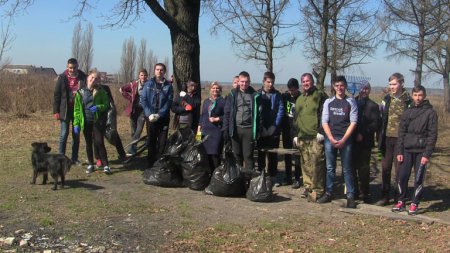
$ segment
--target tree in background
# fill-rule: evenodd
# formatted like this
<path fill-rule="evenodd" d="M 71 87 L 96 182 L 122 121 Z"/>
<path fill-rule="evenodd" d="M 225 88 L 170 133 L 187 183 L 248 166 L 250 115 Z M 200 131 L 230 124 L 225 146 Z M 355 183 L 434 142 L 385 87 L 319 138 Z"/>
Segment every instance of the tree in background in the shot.
<path fill-rule="evenodd" d="M 436 41 L 433 46 L 429 50 L 425 52 L 424 64 L 430 72 L 435 73 L 442 76 L 443 80 L 444 96 L 444 100 L 445 110 L 450 113 L 450 85 L 449 81 L 450 69 L 450 22 L 447 22 L 443 28 L 444 32 L 440 34 L 439 38 L 430 38 L 431 42 Z M 440 13 L 444 16 L 440 17 L 435 18 L 442 19 L 449 19 L 450 11 L 450 5 L 447 5 L 447 10 Z"/>
<path fill-rule="evenodd" d="M 137 55 L 137 70 L 139 71 L 142 69 L 147 69 L 147 63 L 146 59 L 147 55 L 147 43 L 145 39 L 141 39 L 140 44 Z"/>
<path fill-rule="evenodd" d="M 255 60 L 263 63 L 267 71 L 273 72 L 274 64 L 274 50 L 289 48 L 295 43 L 295 37 L 291 34 L 287 36 L 287 30 L 296 24 L 284 23 L 282 19 L 289 5 L 289 0 L 249 0 L 245 1 L 237 0 L 207 0 L 207 7 L 213 15 L 214 22 L 212 32 L 216 33 L 220 30 L 224 30 L 231 34 L 232 44 L 239 51 L 236 55 L 245 60 Z M 282 32 L 286 29 L 286 33 Z"/>
<path fill-rule="evenodd" d="M 93 49 L 93 27 L 92 23 L 89 23 L 86 28 L 86 29 L 83 34 L 82 39 L 81 46 L 81 50 L 78 61 L 80 69 L 86 73 L 90 70 L 92 66 L 93 54 L 94 54 Z"/>
<path fill-rule="evenodd" d="M 119 76 L 119 82 L 123 83 L 128 82 L 134 79 L 135 75 L 136 59 L 136 54 L 137 54 L 135 45 L 133 37 L 128 38 L 130 39 L 124 41 L 123 44 L 122 49 L 121 64 L 121 68 Z"/>
<path fill-rule="evenodd" d="M 92 65 L 93 53 L 93 27 L 92 23 L 89 23 L 84 31 L 83 31 L 81 22 L 78 22 L 74 28 L 72 40 L 72 57 L 78 60 L 79 65 L 79 69 L 87 74 Z"/>
<path fill-rule="evenodd" d="M 442 33 L 446 32 L 445 28 L 450 20 L 448 15 L 444 15 L 446 11 L 448 13 L 449 0 L 384 0 L 385 8 L 385 15 L 382 19 L 388 29 L 387 38 L 384 42 L 386 43 L 388 51 L 392 52 L 390 58 L 400 58 L 405 57 L 416 61 L 416 66 L 413 71 L 415 76 L 414 85 L 421 85 L 423 66 L 426 53 L 432 49 L 439 40 Z"/>
<path fill-rule="evenodd" d="M 152 50 L 150 49 L 147 55 L 147 62 L 149 76 L 150 78 L 153 74 L 154 66 L 158 63 L 158 59 L 154 54 Z"/>
<path fill-rule="evenodd" d="M 78 22 L 74 27 L 72 39 L 72 57 L 78 60 L 79 58 L 80 60 L 81 50 L 82 33 L 82 29 L 81 22 Z"/>
<path fill-rule="evenodd" d="M 11 62 L 11 58 L 7 57 L 5 57 L 5 53 L 11 49 L 11 46 L 15 39 L 14 34 L 13 36 L 11 28 L 12 24 L 12 16 L 8 16 L 5 21 L 4 19 L 1 20 L 1 24 L 0 45 L 0 70 L 2 69 Z M 6 25 L 4 22 L 6 21 Z"/>
<path fill-rule="evenodd" d="M 359 65 L 369 63 L 364 60 L 374 54 L 379 41 L 378 37 L 380 33 L 377 29 L 376 18 L 377 10 L 372 6 L 368 6 L 368 0 L 307 0 L 307 4 L 301 5 L 302 21 L 300 27 L 305 36 L 303 40 L 304 44 L 304 53 L 307 58 L 313 60 L 313 73 L 317 80 L 317 85 L 320 89 L 324 89 L 324 84 L 327 72 L 331 72 L 331 80 L 334 80 L 338 72 L 343 72 L 347 69 Z"/>

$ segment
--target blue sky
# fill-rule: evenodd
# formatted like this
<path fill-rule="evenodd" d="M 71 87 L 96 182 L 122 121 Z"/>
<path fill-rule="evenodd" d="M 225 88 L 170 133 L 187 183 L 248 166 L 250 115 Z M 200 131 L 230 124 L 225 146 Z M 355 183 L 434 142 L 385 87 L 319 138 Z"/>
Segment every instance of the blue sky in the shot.
<path fill-rule="evenodd" d="M 79 19 L 69 18 L 76 6 L 76 1 L 36 0 L 33 5 L 28 8 L 23 15 L 16 15 L 14 27 L 15 40 L 11 50 L 7 52 L 6 56 L 11 58 L 13 64 L 31 64 L 36 66 L 53 67 L 58 73 L 64 70 L 67 59 L 71 57 L 71 51 L 73 28 Z M 94 52 L 93 67 L 109 73 L 116 73 L 119 69 L 123 42 L 132 36 L 138 46 L 142 38 L 147 39 L 147 48 L 152 50 L 161 62 L 167 56 L 171 61 L 171 46 L 169 30 L 150 10 L 138 20 L 134 22 L 132 27 L 109 29 L 99 27 L 106 22 L 102 16 L 106 15 L 117 1 L 107 0 L 92 0 L 92 5 L 102 7 L 85 13 L 83 24 L 92 23 L 94 27 Z M 229 82 L 233 76 L 243 70 L 247 71 L 251 74 L 253 82 L 260 82 L 264 71 L 264 66 L 254 61 L 245 61 L 237 58 L 234 50 L 231 45 L 228 34 L 210 35 L 209 31 L 211 22 L 208 16 L 203 14 L 200 19 L 201 69 L 201 80 Z M 411 61 L 386 61 L 384 47 L 379 49 L 377 54 L 374 58 L 370 59 L 371 63 L 349 72 L 348 75 L 369 76 L 373 85 L 386 85 L 388 76 L 394 72 L 402 72 L 405 76 L 407 86 L 412 86 L 414 77 L 409 70 L 414 68 L 415 64 Z M 303 56 L 301 44 L 297 44 L 289 51 L 283 52 L 283 57 L 275 60 L 276 84 L 285 84 L 290 77 L 298 78 L 302 73 L 311 71 L 310 62 Z M 443 87 L 434 79 L 427 87 Z M 290 16 L 297 15 L 296 9 L 291 11 Z"/>

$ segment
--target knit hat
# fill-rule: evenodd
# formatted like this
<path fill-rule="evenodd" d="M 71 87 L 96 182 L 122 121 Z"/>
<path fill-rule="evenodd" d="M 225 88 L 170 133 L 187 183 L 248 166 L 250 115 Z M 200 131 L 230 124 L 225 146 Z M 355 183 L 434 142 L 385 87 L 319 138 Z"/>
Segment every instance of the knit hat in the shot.
<path fill-rule="evenodd" d="M 367 88 L 371 89 L 371 87 L 370 83 L 366 80 L 362 80 L 357 86 L 358 90 L 358 93 L 359 91 L 360 93 L 363 88 Z"/>

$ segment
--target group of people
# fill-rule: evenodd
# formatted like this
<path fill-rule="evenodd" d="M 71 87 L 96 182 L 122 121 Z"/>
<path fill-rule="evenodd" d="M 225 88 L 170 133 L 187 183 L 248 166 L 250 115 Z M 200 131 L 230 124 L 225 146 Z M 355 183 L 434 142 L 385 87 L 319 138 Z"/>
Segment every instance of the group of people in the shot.
<path fill-rule="evenodd" d="M 386 205 L 390 202 L 392 163 L 395 169 L 394 211 L 404 211 L 407 197 L 408 182 L 413 166 L 415 170 L 414 193 L 408 214 L 416 214 L 423 189 L 423 178 L 437 139 L 437 115 L 426 97 L 426 90 L 422 85 L 412 88 L 412 98 L 404 87 L 404 77 L 399 73 L 392 74 L 389 78 L 390 91 L 379 105 L 369 98 L 371 87 L 368 81 L 362 81 L 359 85 L 359 94 L 354 98 L 347 95 L 347 82 L 344 76 L 338 76 L 333 80 L 331 97 L 315 86 L 313 76 L 307 72 L 300 77 L 301 85 L 294 77 L 287 82 L 287 91 L 282 94 L 274 87 L 275 75 L 271 72 L 265 72 L 262 79 L 262 87 L 256 91 L 251 85 L 250 73 L 243 71 L 234 77 L 232 91 L 223 98 L 221 85 L 217 82 L 212 82 L 209 87 L 209 95 L 201 104 L 199 83 L 189 80 L 175 96 L 171 81 L 165 80 L 166 68 L 161 62 L 154 66 L 154 76 L 149 79 L 146 69 L 139 70 L 139 79 L 121 87 L 120 92 L 129 102 L 125 110 L 130 119 L 132 141 L 139 140 L 145 124 L 147 131 L 148 164 L 150 168 L 164 151 L 168 135 L 171 110 L 174 115 L 173 125 L 176 129 L 187 128 L 201 135 L 208 157 L 211 171 L 220 166 L 223 147 L 229 144 L 237 161 L 242 167 L 242 174 L 247 181 L 265 170 L 276 185 L 285 184 L 297 188 L 305 186 L 300 196 L 312 202 L 323 203 L 331 202 L 334 195 L 337 154 L 340 154 L 348 208 L 355 208 L 360 197 L 365 203 L 371 203 L 370 182 L 370 163 L 373 146 L 377 143 L 382 156 L 382 180 L 381 199 L 375 204 Z M 94 152 L 105 172 L 110 173 L 104 141 L 107 113 L 114 105 L 109 87 L 100 85 L 97 71 L 90 71 L 87 76 L 79 70 L 75 59 L 69 59 L 67 70 L 59 76 L 55 90 L 54 115 L 61 122 L 60 153 L 64 153 L 71 120 L 73 128 L 72 161 L 78 162 L 79 132 L 83 131 L 86 142 L 86 149 L 89 162 L 87 173 L 94 170 Z M 281 137 L 284 149 L 297 148 L 300 157 L 285 155 L 285 179 L 278 180 L 278 156 L 276 152 Z M 128 161 L 116 130 L 115 144 L 121 159 Z M 136 145 L 132 144 L 126 153 L 133 156 L 136 152 Z M 258 161 L 255 169 L 254 150 L 258 151 Z M 292 173 L 292 165 L 294 165 L 294 179 Z"/>

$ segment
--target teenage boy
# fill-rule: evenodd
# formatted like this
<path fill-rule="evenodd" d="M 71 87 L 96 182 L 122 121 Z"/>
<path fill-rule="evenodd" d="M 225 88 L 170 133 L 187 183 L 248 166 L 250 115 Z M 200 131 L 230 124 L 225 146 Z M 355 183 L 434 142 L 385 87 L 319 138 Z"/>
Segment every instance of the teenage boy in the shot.
<path fill-rule="evenodd" d="M 139 78 L 136 80 L 124 85 L 120 89 L 122 96 L 128 100 L 128 104 L 125 109 L 125 113 L 130 119 L 131 133 L 132 141 L 135 141 L 139 139 L 145 124 L 145 119 L 146 119 L 143 108 L 140 104 L 140 97 L 141 97 L 145 82 L 147 82 L 148 78 L 148 73 L 146 69 L 141 69 L 139 72 Z M 134 155 L 137 151 L 137 143 L 130 146 L 127 152 L 127 155 L 130 156 Z"/>
<path fill-rule="evenodd" d="M 335 92 L 335 96 L 330 98 L 325 101 L 322 116 L 322 125 L 326 135 L 325 142 L 325 152 L 327 172 L 326 173 L 326 193 L 316 202 L 323 203 L 331 202 L 332 198 L 336 168 L 337 153 L 339 152 L 341 159 L 342 169 L 346 186 L 347 204 L 347 208 L 356 208 L 356 203 L 354 197 L 355 190 L 354 187 L 354 180 L 351 166 L 352 152 L 352 135 L 356 127 L 358 113 L 358 109 L 354 98 L 346 96 L 347 83 L 344 76 L 337 76 L 333 84 L 333 88 Z"/>
<path fill-rule="evenodd" d="M 292 139 L 296 136 L 295 129 L 294 125 L 295 105 L 297 99 L 300 95 L 299 87 L 299 83 L 296 78 L 292 78 L 288 80 L 287 86 L 287 90 L 282 96 L 283 105 L 285 110 L 281 126 L 281 130 L 283 145 L 284 148 L 289 149 L 293 149 L 293 144 Z M 292 163 L 293 155 L 284 154 L 285 166 L 285 178 L 283 184 L 288 185 L 292 184 L 292 188 L 297 189 L 301 187 L 300 179 L 301 173 L 300 162 L 298 158 L 294 158 L 295 165 L 294 176 L 295 181 L 292 183 Z"/>
<path fill-rule="evenodd" d="M 399 73 L 394 73 L 389 78 L 389 85 L 390 93 L 386 95 L 382 101 L 380 108 L 382 120 L 382 123 L 380 135 L 379 146 L 382 156 L 382 183 L 381 198 L 375 205 L 383 206 L 389 204 L 390 197 L 392 164 L 394 163 L 395 173 L 395 184 L 398 184 L 398 161 L 394 159 L 398 149 L 397 145 L 398 131 L 401 116 L 404 111 L 411 103 L 411 99 L 408 93 L 404 88 L 404 76 Z M 394 195 L 394 200 L 397 200 L 397 191 Z"/>
<path fill-rule="evenodd" d="M 437 114 L 428 100 L 425 100 L 426 96 L 426 88 L 420 85 L 412 88 L 412 95 L 413 105 L 409 108 L 405 110 L 401 117 L 397 143 L 398 147 L 397 160 L 400 164 L 398 185 L 399 195 L 398 203 L 392 208 L 392 212 L 405 211 L 405 204 L 409 179 L 412 167 L 414 167 L 414 192 L 408 214 L 413 215 L 417 214 L 419 202 L 423 191 L 423 184 L 425 172 L 437 140 L 438 124 L 438 119 Z"/>
<path fill-rule="evenodd" d="M 76 59 L 70 58 L 67 62 L 67 68 L 63 73 L 59 75 L 56 84 L 54 93 L 53 112 L 55 119 L 61 122 L 59 146 L 59 154 L 65 154 L 67 141 L 69 133 L 70 122 L 72 122 L 72 151 L 71 158 L 74 164 L 81 165 L 81 163 L 78 159 L 79 145 L 80 136 L 73 132 L 74 105 L 75 97 L 77 90 L 86 86 L 86 74 L 78 69 L 78 63 Z"/>
<path fill-rule="evenodd" d="M 170 117 L 170 110 L 173 100 L 173 91 L 172 84 L 165 79 L 166 67 L 163 63 L 157 63 L 154 68 L 154 72 L 155 76 L 147 81 L 144 86 L 140 99 L 140 103 L 143 108 L 146 120 L 147 130 L 148 135 L 147 140 L 148 157 L 149 167 L 152 167 L 155 162 L 163 152 L 167 140 Z"/>
<path fill-rule="evenodd" d="M 278 157 L 276 153 L 262 151 L 261 149 L 270 149 L 279 148 L 281 124 L 284 113 L 284 108 L 280 92 L 274 88 L 275 76 L 273 72 L 265 72 L 263 78 L 263 87 L 257 93 L 255 98 L 257 114 L 256 121 L 256 134 L 258 153 L 258 170 L 261 171 L 265 170 L 266 164 L 266 156 L 268 163 L 268 172 L 275 186 L 280 186 L 280 182 L 276 181 L 277 171 Z"/>

